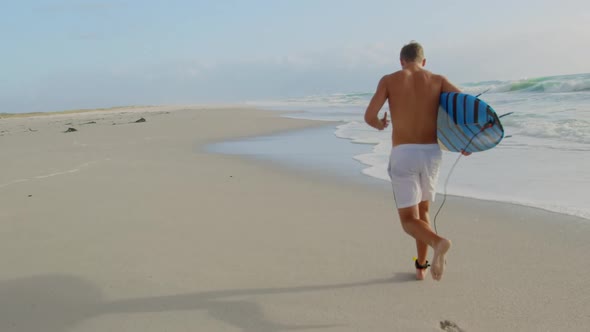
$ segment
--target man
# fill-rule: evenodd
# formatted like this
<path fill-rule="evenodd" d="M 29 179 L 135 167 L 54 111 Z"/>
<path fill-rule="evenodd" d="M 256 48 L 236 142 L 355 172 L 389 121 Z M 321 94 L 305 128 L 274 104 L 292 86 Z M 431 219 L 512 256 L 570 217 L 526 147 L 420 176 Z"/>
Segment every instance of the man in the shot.
<path fill-rule="evenodd" d="M 401 49 L 400 58 L 402 69 L 381 79 L 375 93 L 366 110 L 365 121 L 371 126 L 381 131 L 388 126 L 387 113 L 380 119 L 377 114 L 388 99 L 393 129 L 389 172 L 400 220 L 404 231 L 416 239 L 417 252 L 416 269 L 416 278 L 423 281 L 428 265 L 427 257 L 428 245 L 434 249 L 431 270 L 432 278 L 439 281 L 443 275 L 445 264 L 445 255 L 452 245 L 450 241 L 437 235 L 430 227 L 429 216 L 429 201 L 434 201 L 436 184 L 438 176 L 442 153 L 437 143 L 437 116 L 440 93 L 445 92 L 461 92 L 443 76 L 434 74 L 424 69 L 426 62 L 423 49 L 419 43 L 413 41 Z"/>

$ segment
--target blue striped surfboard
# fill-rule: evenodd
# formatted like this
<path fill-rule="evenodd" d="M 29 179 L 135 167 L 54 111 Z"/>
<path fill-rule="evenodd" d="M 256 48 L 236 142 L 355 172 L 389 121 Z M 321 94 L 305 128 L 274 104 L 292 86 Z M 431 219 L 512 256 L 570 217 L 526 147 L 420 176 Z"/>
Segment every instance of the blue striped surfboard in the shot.
<path fill-rule="evenodd" d="M 439 144 L 441 148 L 448 151 L 457 152 L 464 150 L 467 152 L 481 152 L 495 147 L 504 137 L 504 130 L 496 113 L 487 103 L 472 95 L 451 92 L 451 93 L 441 93 L 437 123 L 437 135 Z"/>

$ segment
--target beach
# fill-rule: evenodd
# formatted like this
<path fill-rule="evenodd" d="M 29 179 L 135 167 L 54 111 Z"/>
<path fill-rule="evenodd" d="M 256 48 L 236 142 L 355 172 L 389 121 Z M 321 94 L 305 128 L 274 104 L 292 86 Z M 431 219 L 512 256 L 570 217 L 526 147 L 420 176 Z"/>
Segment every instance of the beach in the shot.
<path fill-rule="evenodd" d="M 266 332 L 293 330 L 332 331 L 585 331 L 590 323 L 589 251 L 590 222 L 586 219 L 518 205 L 450 196 L 437 222 L 439 232 L 453 241 L 442 280 L 414 281 L 415 242 L 401 230 L 388 184 L 370 185 L 303 170 L 294 170 L 266 160 L 211 153 L 206 146 L 219 142 L 321 126 L 326 122 L 279 117 L 281 113 L 242 107 L 173 106 L 140 108 L 0 119 L 0 219 L 2 223 L 0 235 L 0 331 L 233 331 Z"/>

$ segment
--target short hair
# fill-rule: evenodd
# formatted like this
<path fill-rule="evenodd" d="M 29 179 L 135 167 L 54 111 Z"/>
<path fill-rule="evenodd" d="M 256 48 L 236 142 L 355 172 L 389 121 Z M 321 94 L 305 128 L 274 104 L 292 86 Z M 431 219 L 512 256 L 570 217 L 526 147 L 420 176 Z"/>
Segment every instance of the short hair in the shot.
<path fill-rule="evenodd" d="M 417 42 L 413 40 L 408 44 L 406 45 L 401 49 L 400 55 L 400 59 L 403 60 L 410 62 L 422 61 L 424 58 L 424 51 L 422 46 Z"/>

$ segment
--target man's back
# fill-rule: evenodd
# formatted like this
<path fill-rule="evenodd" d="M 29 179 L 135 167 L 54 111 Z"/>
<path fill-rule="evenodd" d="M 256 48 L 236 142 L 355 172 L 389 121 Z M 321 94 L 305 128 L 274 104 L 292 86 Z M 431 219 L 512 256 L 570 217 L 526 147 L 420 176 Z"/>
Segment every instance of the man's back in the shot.
<path fill-rule="evenodd" d="M 434 74 L 424 69 L 417 63 L 404 64 L 403 69 L 392 74 L 384 76 L 379 83 L 377 90 L 370 103 L 365 114 L 365 120 L 371 125 L 379 129 L 380 124 L 376 117 L 384 102 L 388 99 L 393 129 L 392 142 L 394 147 L 401 144 L 428 144 L 437 143 L 437 117 L 440 93 L 445 92 L 460 92 L 460 90 L 452 84 L 443 76 Z"/>
<path fill-rule="evenodd" d="M 425 70 L 417 68 L 413 69 L 405 69 L 386 76 L 385 81 L 393 129 L 393 145 L 408 144 L 428 144 L 437 142 L 437 114 L 440 94 L 442 90 L 442 77 Z"/>

